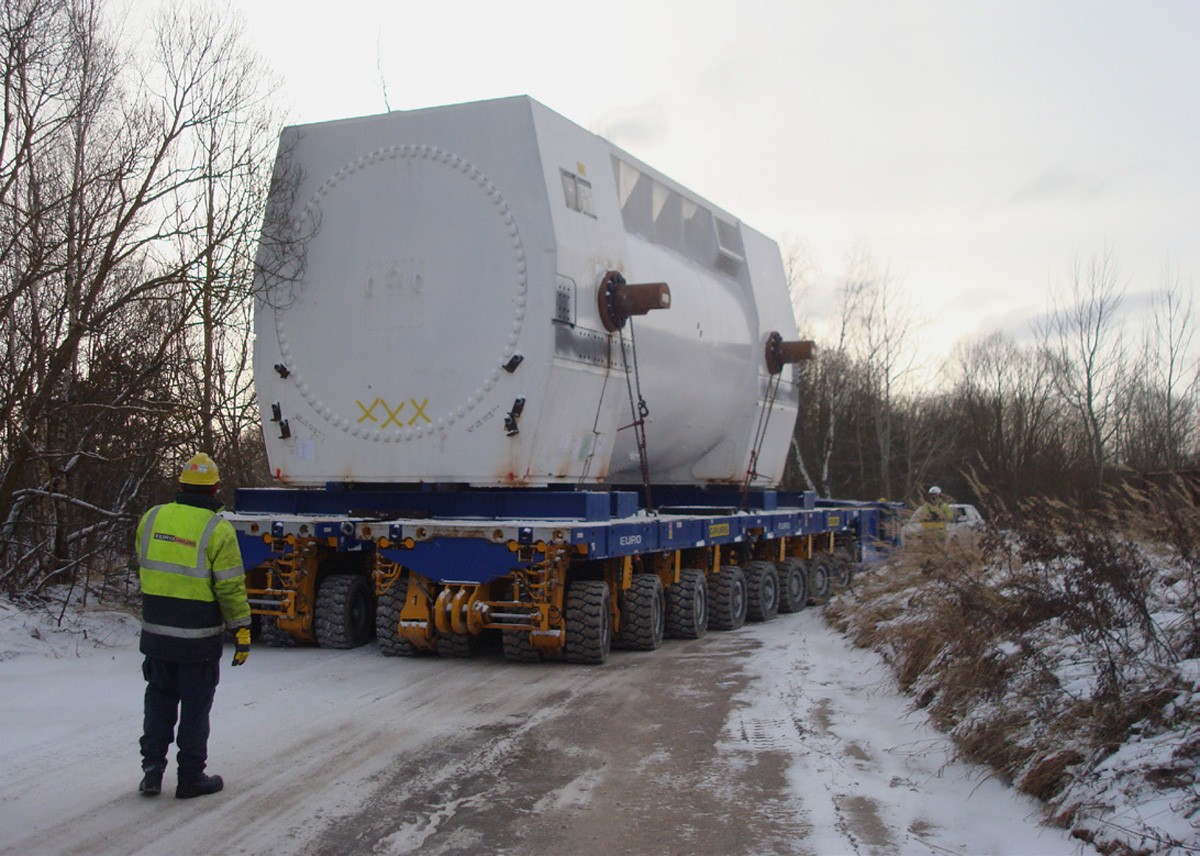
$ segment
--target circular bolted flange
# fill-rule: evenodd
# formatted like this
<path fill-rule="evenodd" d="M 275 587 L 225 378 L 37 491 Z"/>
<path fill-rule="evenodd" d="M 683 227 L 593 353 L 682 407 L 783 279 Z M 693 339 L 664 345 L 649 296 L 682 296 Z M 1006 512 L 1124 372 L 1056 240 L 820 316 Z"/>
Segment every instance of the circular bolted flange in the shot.
<path fill-rule="evenodd" d="M 615 332 L 623 328 L 628 319 L 635 315 L 644 315 L 653 310 L 670 308 L 671 302 L 670 287 L 665 283 L 628 284 L 618 271 L 608 271 L 601 281 L 598 293 L 598 306 L 602 324 L 607 332 Z"/>
<path fill-rule="evenodd" d="M 815 354 L 816 347 L 814 342 L 810 340 L 785 341 L 777 331 L 772 331 L 768 336 L 765 348 L 765 358 L 768 371 L 771 375 L 779 374 L 785 365 L 792 364 L 812 359 Z"/>

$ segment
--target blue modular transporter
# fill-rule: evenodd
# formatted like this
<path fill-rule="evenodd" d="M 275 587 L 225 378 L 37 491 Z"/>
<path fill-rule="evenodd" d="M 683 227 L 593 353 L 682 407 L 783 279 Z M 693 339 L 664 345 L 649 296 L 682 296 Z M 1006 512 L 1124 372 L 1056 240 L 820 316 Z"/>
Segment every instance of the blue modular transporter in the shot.
<path fill-rule="evenodd" d="M 847 584 L 855 564 L 876 560 L 896 542 L 895 508 L 889 504 L 817 500 L 813 493 L 682 487 L 656 490 L 657 510 L 647 511 L 636 490 L 584 491 L 329 485 L 324 490 L 245 489 L 238 492 L 235 511 L 227 515 L 238 531 L 254 611 L 268 642 L 311 642 L 330 647 L 355 647 L 376 634 L 383 654 L 410 655 L 431 651 L 450 657 L 471 655 L 489 638 L 499 638 L 506 658 L 517 660 L 556 659 L 587 663 L 603 663 L 612 647 L 655 649 L 665 636 L 696 638 L 709 629 L 731 629 L 825 600 L 833 589 Z"/>

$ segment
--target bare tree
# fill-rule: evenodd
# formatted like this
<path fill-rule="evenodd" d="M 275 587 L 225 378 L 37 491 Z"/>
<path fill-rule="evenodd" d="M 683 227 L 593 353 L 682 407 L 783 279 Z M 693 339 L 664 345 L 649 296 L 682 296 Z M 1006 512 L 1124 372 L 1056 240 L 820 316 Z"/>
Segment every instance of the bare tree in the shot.
<path fill-rule="evenodd" d="M 1000 333 L 961 346 L 957 355 L 958 372 L 951 388 L 916 389 L 913 382 L 916 360 L 913 318 L 898 296 L 886 268 L 880 268 L 865 249 L 858 247 L 849 255 L 838 291 L 838 312 L 819 340 L 818 357 L 799 374 L 800 411 L 792 444 L 797 465 L 791 478 L 826 495 L 909 497 L 917 487 L 931 481 L 960 490 L 972 490 L 971 470 L 995 497 L 1013 505 L 1033 495 L 1062 496 L 1095 493 L 1115 466 L 1174 470 L 1197 453 L 1200 367 L 1194 354 L 1193 303 L 1179 273 L 1168 268 L 1162 291 L 1155 298 L 1140 363 L 1133 365 L 1122 332 L 1120 275 L 1112 253 L 1106 250 L 1086 264 L 1074 260 L 1066 281 L 1053 292 L 1050 313 L 1037 328 L 1038 342 L 1024 347 Z M 793 288 L 793 302 L 818 277 L 806 254 L 789 252 L 786 266 Z"/>
<path fill-rule="evenodd" d="M 156 481 L 163 459 L 189 440 L 179 410 L 190 369 L 188 327 L 198 313 L 214 330 L 236 316 L 204 301 L 223 257 L 244 255 L 249 201 L 224 209 L 231 199 L 251 200 L 254 191 L 235 191 L 248 177 L 255 127 L 234 120 L 255 103 L 241 96 L 247 79 L 227 72 L 234 59 L 218 26 L 207 30 L 168 16 L 157 26 L 157 60 L 142 69 L 107 25 L 103 0 L 10 0 L 0 14 L 0 56 L 4 114 L 0 151 L 0 321 L 0 409 L 5 417 L 0 454 L 0 586 L 12 593 L 76 573 L 90 561 L 109 562 L 125 541 L 147 485 Z M 224 358 L 215 346 L 205 372 L 223 373 Z M 216 393 L 199 395 L 213 412 Z"/>
<path fill-rule="evenodd" d="M 900 299 L 888 269 L 878 266 L 867 248 L 860 244 L 850 250 L 836 292 L 836 311 L 823 338 L 818 335 L 818 355 L 800 373 L 800 412 L 792 444 L 798 472 L 805 486 L 830 497 L 843 490 L 853 495 L 895 496 L 907 494 L 914 472 L 925 468 L 935 454 L 941 432 L 929 430 L 937 414 L 923 414 L 921 397 L 904 391 L 917 358 L 912 333 L 916 326 L 908 306 Z M 803 256 L 784 265 L 790 273 L 794 298 L 808 283 L 816 270 Z"/>
<path fill-rule="evenodd" d="M 792 442 L 793 453 L 806 487 L 827 497 L 834 493 L 831 465 L 837 446 L 843 413 L 853 395 L 855 376 L 849 351 L 850 337 L 858 324 L 869 283 L 849 268 L 837 288 L 837 311 L 833 326 L 825 340 L 820 342 L 815 359 L 800 366 L 801 410 Z M 795 245 L 790 245 L 785 254 L 785 269 L 794 306 L 799 317 L 804 303 L 802 296 L 812 289 L 812 280 L 820 275 L 809 254 Z M 817 468 L 815 479 L 807 464 L 809 460 L 815 461 Z"/>
<path fill-rule="evenodd" d="M 899 300 L 890 271 L 877 265 L 867 250 L 860 247 L 852 254 L 848 268 L 848 278 L 861 292 L 862 303 L 858 315 L 858 326 L 855 344 L 858 360 L 863 366 L 872 404 L 871 425 L 876 457 L 876 493 L 883 496 L 896 496 L 892 469 L 895 435 L 895 418 L 903 384 L 914 368 L 916 357 L 912 335 L 916 325 L 907 305 Z"/>
<path fill-rule="evenodd" d="M 1057 365 L 1054 377 L 1057 390 L 1076 417 L 1095 488 L 1102 487 L 1112 453 L 1112 442 L 1120 430 L 1125 390 L 1128 378 L 1126 350 L 1117 314 L 1124 296 L 1117 264 L 1110 249 L 1106 248 L 1085 266 L 1077 257 L 1072 263 L 1066 284 L 1053 290 L 1051 314 L 1039 330 L 1040 340 Z"/>
<path fill-rule="evenodd" d="M 158 22 L 159 42 L 165 75 L 173 90 L 200 76 L 204 82 L 192 106 L 199 118 L 178 156 L 202 167 L 198 181 L 177 188 L 178 203 L 202 229 L 184 233 L 177 252 L 181 266 L 194 258 L 186 286 L 195 308 L 187 330 L 187 347 L 194 352 L 178 393 L 190 443 L 219 456 L 226 477 L 240 483 L 253 478 L 253 465 L 263 460 L 243 443 L 258 421 L 252 382 L 251 357 L 252 299 L 259 228 L 263 217 L 277 130 L 283 118 L 271 107 L 272 75 L 241 41 L 235 21 L 214 16 L 206 9 L 194 6 L 166 8 Z"/>
<path fill-rule="evenodd" d="M 1161 465 L 1168 470 L 1176 470 L 1195 445 L 1197 439 L 1196 406 L 1197 391 L 1200 386 L 1200 375 L 1192 349 L 1195 338 L 1194 309 L 1194 295 L 1191 288 L 1185 288 L 1178 270 L 1169 263 L 1164 267 L 1163 288 L 1155 295 L 1150 330 L 1147 340 L 1148 368 L 1145 374 L 1161 397 L 1161 431 L 1158 446 L 1161 451 Z"/>
<path fill-rule="evenodd" d="M 1021 347 L 1004 333 L 994 333 L 981 340 L 965 344 L 958 350 L 959 374 L 952 395 L 955 455 L 962 465 L 972 466 L 994 495 L 1011 504 L 1033 494 L 1054 494 L 1066 483 L 1075 464 L 1063 436 L 1064 412 L 1053 382 L 1053 361 L 1041 347 Z"/>

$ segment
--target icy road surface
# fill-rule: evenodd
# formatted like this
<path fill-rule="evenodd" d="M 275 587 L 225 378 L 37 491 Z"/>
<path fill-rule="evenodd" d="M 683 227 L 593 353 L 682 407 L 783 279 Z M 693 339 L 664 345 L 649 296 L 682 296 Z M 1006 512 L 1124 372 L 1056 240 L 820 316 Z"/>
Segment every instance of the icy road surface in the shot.
<path fill-rule="evenodd" d="M 975 767 L 948 761 L 948 742 L 907 707 L 877 655 L 852 648 L 811 611 L 688 642 L 670 640 L 657 652 L 615 652 L 605 667 L 507 663 L 496 655 L 469 661 L 383 658 L 373 645 L 353 651 L 255 649 L 246 667 L 224 667 L 213 716 L 209 769 L 227 780 L 224 793 L 195 800 L 174 800 L 174 760 L 157 799 L 137 796 L 142 678 L 132 629 L 109 633 L 107 650 L 84 643 L 64 657 L 0 650 L 0 853 L 29 854 L 436 854 L 1054 854 L 1093 851 L 1040 824 L 1038 807 Z"/>

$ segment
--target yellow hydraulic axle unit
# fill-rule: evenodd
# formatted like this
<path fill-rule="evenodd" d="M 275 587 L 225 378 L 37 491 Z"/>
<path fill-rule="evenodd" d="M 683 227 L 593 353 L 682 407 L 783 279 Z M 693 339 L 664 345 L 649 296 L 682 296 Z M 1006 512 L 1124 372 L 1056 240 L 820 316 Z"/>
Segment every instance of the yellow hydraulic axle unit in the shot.
<path fill-rule="evenodd" d="M 292 550 L 274 555 L 262 565 L 250 571 L 247 580 L 247 596 L 253 612 L 266 618 L 275 620 L 279 629 L 303 641 L 316 641 L 313 625 L 318 563 L 320 554 L 319 544 L 316 540 L 288 536 L 287 542 Z"/>
<path fill-rule="evenodd" d="M 551 547 L 545 560 L 527 568 L 514 568 L 508 576 L 484 583 L 447 582 L 437 583 L 384 557 L 381 551 L 376 554 L 375 578 L 377 595 L 383 598 L 392 586 L 402 586 L 405 592 L 395 632 L 421 651 L 437 650 L 439 637 L 474 637 L 488 630 L 528 633 L 531 645 L 551 653 L 561 650 L 564 636 L 563 602 L 566 570 L 570 560 L 566 550 Z"/>

